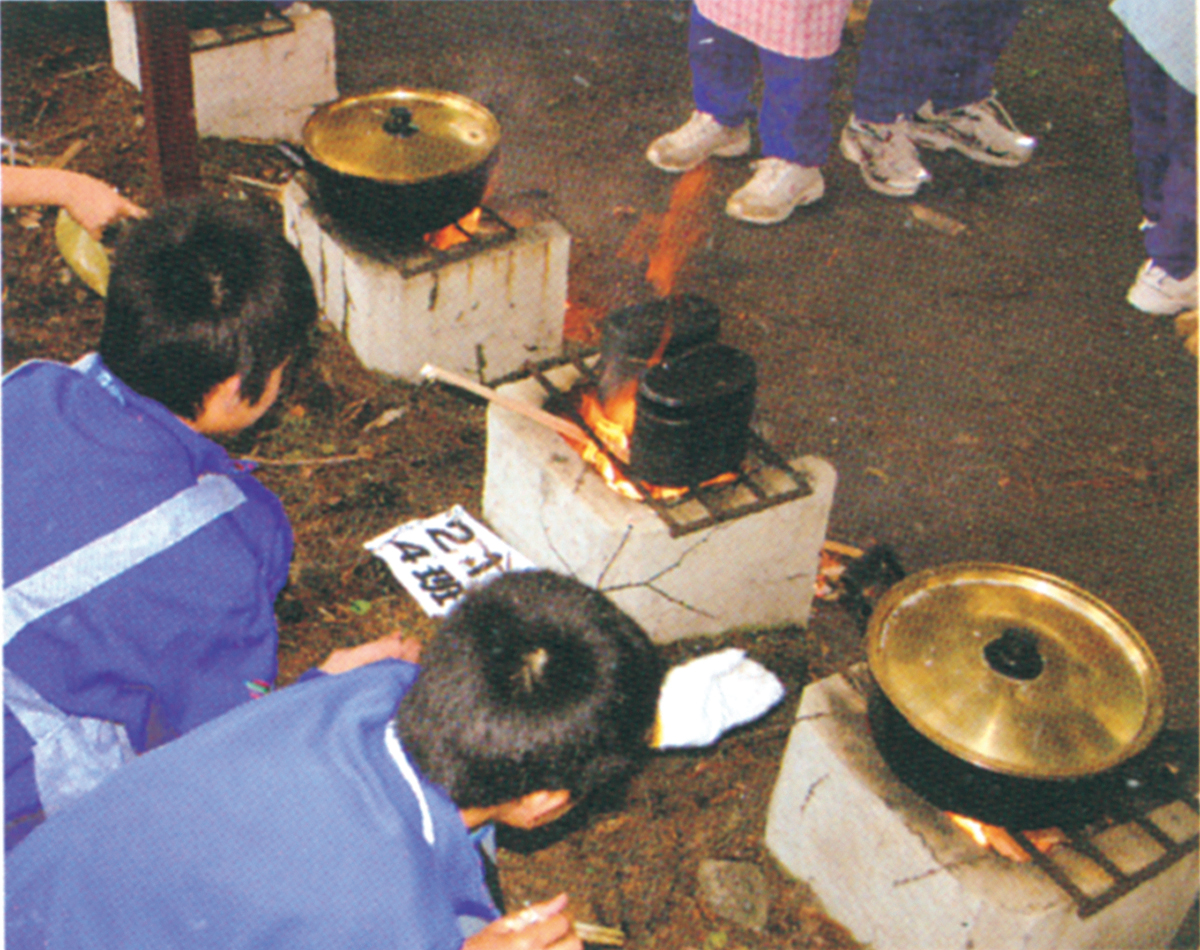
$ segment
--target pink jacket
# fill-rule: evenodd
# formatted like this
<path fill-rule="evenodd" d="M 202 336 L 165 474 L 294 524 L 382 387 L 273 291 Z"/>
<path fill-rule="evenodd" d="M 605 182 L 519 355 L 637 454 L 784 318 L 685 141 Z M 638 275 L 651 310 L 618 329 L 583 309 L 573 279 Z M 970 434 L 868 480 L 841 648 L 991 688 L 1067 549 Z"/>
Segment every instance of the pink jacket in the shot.
<path fill-rule="evenodd" d="M 700 14 L 717 25 L 763 48 L 782 55 L 800 58 L 818 58 L 832 55 L 839 48 L 842 31 L 852 0 L 695 0 L 695 5 Z"/>

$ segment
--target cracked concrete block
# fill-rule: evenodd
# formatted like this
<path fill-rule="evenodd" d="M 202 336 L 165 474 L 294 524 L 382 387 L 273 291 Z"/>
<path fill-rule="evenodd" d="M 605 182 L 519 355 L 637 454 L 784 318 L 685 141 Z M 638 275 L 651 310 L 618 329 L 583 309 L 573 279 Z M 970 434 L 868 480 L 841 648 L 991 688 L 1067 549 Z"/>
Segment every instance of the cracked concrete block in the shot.
<path fill-rule="evenodd" d="M 1070 896 L 1033 863 L 1016 863 L 976 844 L 970 836 L 896 779 L 874 746 L 866 715 L 866 700 L 852 680 L 865 674 L 861 667 L 847 677 L 839 675 L 809 685 L 804 692 L 768 809 L 766 844 L 791 875 L 809 884 L 829 914 L 851 930 L 857 940 L 878 950 L 909 950 L 927 947 L 942 950 L 1058 950 L 1160 948 L 1168 945 L 1197 896 L 1196 851 L 1087 918 L 1081 918 Z M 1104 893 L 1111 883 L 1100 868 L 1067 846 L 1052 850 L 1049 858 L 1087 895 Z M 1125 832 L 1105 838 L 1106 847 L 1135 867 L 1145 859 L 1142 838 Z"/>
<path fill-rule="evenodd" d="M 483 515 L 498 535 L 540 567 L 564 572 L 604 592 L 642 626 L 654 642 L 664 643 L 687 637 L 718 634 L 732 629 L 807 624 L 821 548 L 824 542 L 836 478 L 833 468 L 821 458 L 806 457 L 793 461 L 793 467 L 806 474 L 813 488 L 812 494 L 674 538 L 653 508 L 615 493 L 556 432 L 493 403 L 488 412 L 488 438 Z M 546 397 L 538 381 L 529 379 L 500 388 L 502 394 L 540 406 Z M 569 388 L 579 371 L 567 365 L 548 374 L 558 388 Z"/>
<path fill-rule="evenodd" d="M 517 229 L 514 239 L 442 264 L 435 269 L 406 275 L 402 261 L 381 259 L 364 253 L 321 226 L 317 211 L 300 181 L 294 178 L 283 191 L 285 235 L 300 251 L 313 280 L 323 316 L 339 329 L 366 367 L 412 382 L 421 382 L 420 369 L 426 362 L 486 382 L 520 371 L 527 361 L 544 361 L 561 353 L 570 237 L 558 222 L 542 221 Z"/>
<path fill-rule="evenodd" d="M 747 862 L 725 861 L 706 859 L 701 862 L 698 869 L 699 895 L 713 913 L 745 928 L 760 931 L 766 926 L 768 915 L 768 898 L 766 878 L 760 868 Z"/>

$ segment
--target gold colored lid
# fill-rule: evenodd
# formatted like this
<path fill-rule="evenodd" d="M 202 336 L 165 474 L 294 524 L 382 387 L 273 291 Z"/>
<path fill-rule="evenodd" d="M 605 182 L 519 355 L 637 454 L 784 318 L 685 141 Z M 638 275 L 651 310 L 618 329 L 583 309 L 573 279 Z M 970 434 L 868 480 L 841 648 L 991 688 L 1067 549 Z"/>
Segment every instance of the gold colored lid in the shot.
<path fill-rule="evenodd" d="M 1084 777 L 1108 770 L 1143 749 L 1160 729 L 1164 714 L 1162 676 L 1152 652 L 1130 624 L 1100 600 L 1062 579 L 1035 570 L 1000 564 L 962 562 L 913 574 L 883 594 L 873 612 L 867 631 L 869 668 L 882 691 L 910 724 L 939 747 L 976 766 L 1017 777 L 1058 780 Z"/>
<path fill-rule="evenodd" d="M 394 184 L 410 184 L 447 175 L 465 173 L 484 163 L 499 143 L 500 127 L 493 114 L 476 102 L 454 93 L 431 90 L 394 89 L 341 99 L 318 108 L 303 126 L 303 144 L 312 158 L 338 173 Z"/>

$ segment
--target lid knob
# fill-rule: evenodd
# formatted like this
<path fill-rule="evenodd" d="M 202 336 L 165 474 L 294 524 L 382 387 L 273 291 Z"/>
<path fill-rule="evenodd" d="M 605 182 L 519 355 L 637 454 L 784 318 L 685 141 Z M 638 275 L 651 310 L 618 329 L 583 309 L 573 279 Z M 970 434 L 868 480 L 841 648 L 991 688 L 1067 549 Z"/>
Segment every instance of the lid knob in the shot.
<path fill-rule="evenodd" d="M 1043 672 L 1044 662 L 1038 648 L 1038 638 L 1034 632 L 1025 628 L 1012 627 L 1004 630 L 1001 636 L 988 643 L 984 649 L 984 656 L 988 664 L 995 672 L 1013 679 L 1026 681 L 1034 679 Z"/>
<path fill-rule="evenodd" d="M 413 124 L 411 111 L 403 106 L 395 106 L 390 109 L 389 115 L 383 125 L 383 130 L 390 135 L 398 135 L 406 138 L 419 133 L 419 128 Z"/>

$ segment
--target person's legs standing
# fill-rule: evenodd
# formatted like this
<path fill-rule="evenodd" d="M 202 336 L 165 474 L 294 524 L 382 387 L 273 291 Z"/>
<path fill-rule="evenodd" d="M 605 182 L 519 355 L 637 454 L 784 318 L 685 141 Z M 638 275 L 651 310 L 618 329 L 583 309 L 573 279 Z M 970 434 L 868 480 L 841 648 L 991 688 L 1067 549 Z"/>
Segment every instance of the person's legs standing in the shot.
<path fill-rule="evenodd" d="M 1174 82 L 1130 35 L 1124 42 L 1124 72 L 1131 116 L 1131 141 L 1143 211 L 1146 218 L 1144 244 L 1148 256 L 1128 294 L 1129 303 L 1146 313 L 1169 315 L 1197 307 L 1196 264 L 1196 237 L 1195 96 Z"/>
<path fill-rule="evenodd" d="M 763 158 L 755 163 L 755 176 L 730 197 L 725 210 L 733 217 L 753 223 L 770 224 L 786 219 L 797 206 L 812 203 L 824 195 L 824 183 L 820 168 L 827 159 L 832 136 L 829 108 L 836 68 L 835 56 L 807 59 L 780 55 L 767 50 L 758 50 L 763 79 L 763 95 L 758 124 Z"/>
<path fill-rule="evenodd" d="M 695 167 L 711 156 L 732 157 L 747 154 L 751 144 L 747 121 L 753 113 L 751 95 L 758 61 L 757 48 L 747 41 L 707 20 L 693 8 L 690 22 L 688 48 L 692 79 L 695 110 L 689 120 L 681 127 L 656 139 L 648 148 L 646 157 L 655 166 L 667 171 L 682 172 Z"/>
<path fill-rule="evenodd" d="M 867 186 L 887 196 L 909 196 L 932 178 L 919 159 L 916 149 L 906 134 L 907 118 L 929 98 L 937 55 L 936 40 L 929 9 L 939 5 L 916 0 L 872 0 L 854 86 L 852 115 L 840 138 L 842 155 L 859 166 Z"/>

